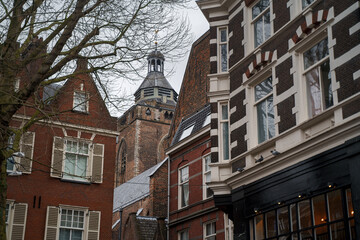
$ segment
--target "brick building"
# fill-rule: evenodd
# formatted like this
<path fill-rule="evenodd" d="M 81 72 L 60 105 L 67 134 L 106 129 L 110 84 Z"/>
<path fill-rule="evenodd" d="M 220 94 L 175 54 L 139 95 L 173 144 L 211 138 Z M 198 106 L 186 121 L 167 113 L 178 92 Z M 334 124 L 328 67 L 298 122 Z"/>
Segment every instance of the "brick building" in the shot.
<path fill-rule="evenodd" d="M 360 177 L 359 173 L 360 127 L 360 60 L 359 1 L 311 0 L 238 0 L 211 1 L 203 0 L 197 2 L 210 24 L 210 89 L 209 94 L 211 106 L 211 181 L 209 185 L 214 192 L 215 205 L 225 210 L 234 222 L 234 239 L 358 239 L 360 235 Z"/>
<path fill-rule="evenodd" d="M 170 147 L 166 151 L 170 158 L 169 181 L 169 191 L 170 195 L 169 204 L 169 232 L 168 239 L 230 239 L 232 229 L 232 225 L 227 216 L 219 208 L 215 207 L 212 192 L 206 184 L 210 176 L 210 151 L 211 147 L 210 134 L 210 118 L 211 110 L 208 101 L 207 92 L 209 88 L 209 80 L 207 77 L 210 69 L 210 65 L 208 60 L 210 55 L 209 48 L 210 32 L 207 32 L 193 44 L 189 58 L 181 89 L 173 123 L 170 131 L 171 143 Z"/>
<path fill-rule="evenodd" d="M 25 157 L 20 156 L 9 158 L 7 164 L 8 183 L 6 213 L 6 223 L 8 239 L 70 239 L 70 237 L 80 239 L 111 239 L 111 227 L 113 187 L 116 145 L 116 118 L 111 117 L 93 80 L 89 74 L 79 73 L 87 70 L 87 60 L 78 60 L 78 65 L 73 78 L 68 79 L 64 85 L 51 85 L 45 88 L 39 93 L 37 101 L 42 101 L 46 106 L 44 112 L 50 115 L 55 112 L 60 114 L 55 117 L 35 123 L 30 128 L 22 137 L 20 151 L 24 153 Z M 15 129 L 23 125 L 34 114 L 35 110 L 29 107 L 22 107 L 14 117 L 11 126 Z M 26 83 L 26 76 L 20 79 L 20 88 Z"/>
<path fill-rule="evenodd" d="M 137 176 L 122 184 L 114 190 L 113 215 L 113 240 L 124 239 L 131 239 L 135 240 L 140 239 L 149 239 L 166 240 L 166 232 L 165 219 L 167 215 L 167 181 L 168 161 L 166 159 L 143 172 Z M 121 233 L 119 230 L 121 226 Z"/>
<path fill-rule="evenodd" d="M 117 149 L 117 156 L 115 182 L 115 187 L 131 179 L 146 170 L 160 162 L 165 158 L 165 154 L 164 150 L 167 146 L 167 141 L 169 129 L 172 120 L 177 99 L 177 94 L 164 76 L 164 63 L 165 59 L 163 55 L 160 51 L 156 50 L 148 55 L 148 74 L 140 86 L 135 93 L 135 104 L 119 118 L 118 123 L 120 131 Z"/>

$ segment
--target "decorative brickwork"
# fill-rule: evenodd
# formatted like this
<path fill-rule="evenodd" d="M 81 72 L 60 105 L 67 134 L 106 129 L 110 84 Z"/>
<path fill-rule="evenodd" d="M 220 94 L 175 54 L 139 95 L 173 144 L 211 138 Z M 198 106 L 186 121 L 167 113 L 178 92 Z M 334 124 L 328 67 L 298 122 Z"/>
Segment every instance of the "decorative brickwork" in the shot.
<path fill-rule="evenodd" d="M 276 85 L 277 95 L 280 95 L 292 87 L 293 87 L 294 83 L 293 80 L 293 76 L 294 75 L 290 74 L 290 70 L 293 66 L 292 65 L 292 57 L 289 57 L 283 62 L 275 67 L 275 72 L 276 76 L 278 79 L 278 84 Z"/>
<path fill-rule="evenodd" d="M 295 105 L 294 95 L 292 95 L 292 96 L 277 104 L 278 114 L 280 118 L 279 127 L 279 134 L 280 134 L 285 131 L 296 125 L 296 119 L 294 114 L 292 114 L 292 109 Z"/>

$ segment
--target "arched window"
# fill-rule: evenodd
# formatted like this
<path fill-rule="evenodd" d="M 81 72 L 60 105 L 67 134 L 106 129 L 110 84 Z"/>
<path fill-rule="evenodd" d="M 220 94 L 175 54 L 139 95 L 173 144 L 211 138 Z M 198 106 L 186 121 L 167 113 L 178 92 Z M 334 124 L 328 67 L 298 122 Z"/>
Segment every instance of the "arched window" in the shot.
<path fill-rule="evenodd" d="M 116 172 L 115 177 L 116 175 L 115 183 L 116 187 L 125 182 L 126 163 L 127 157 L 127 150 L 126 141 L 123 139 L 122 139 L 119 146 L 118 151 L 117 157 Z"/>
<path fill-rule="evenodd" d="M 155 59 L 151 60 L 151 70 L 154 71 L 155 71 L 155 60 L 153 60 Z"/>
<path fill-rule="evenodd" d="M 160 71 L 161 69 L 160 70 L 161 65 L 161 61 L 159 60 L 157 60 L 157 62 L 156 71 Z"/>

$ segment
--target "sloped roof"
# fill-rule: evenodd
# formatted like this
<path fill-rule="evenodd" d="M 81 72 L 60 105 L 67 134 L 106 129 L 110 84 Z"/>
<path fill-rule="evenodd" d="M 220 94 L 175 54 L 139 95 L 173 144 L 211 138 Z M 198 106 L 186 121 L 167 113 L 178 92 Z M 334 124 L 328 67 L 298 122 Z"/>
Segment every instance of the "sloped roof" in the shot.
<path fill-rule="evenodd" d="M 185 130 L 191 128 L 189 127 L 193 126 L 193 128 L 189 136 L 195 133 L 201 129 L 206 126 L 204 124 L 207 118 L 211 113 L 211 109 L 209 104 L 207 104 L 201 109 L 187 118 L 182 120 L 182 121 L 179 125 L 172 142 L 171 145 L 172 146 L 179 142 L 182 135 Z"/>
<path fill-rule="evenodd" d="M 147 88 L 159 87 L 166 88 L 172 90 L 174 89 L 172 87 L 162 72 L 151 71 L 153 72 L 149 72 L 140 86 L 137 90 L 136 92 L 137 92 L 142 89 Z"/>
<path fill-rule="evenodd" d="M 145 171 L 137 176 L 122 184 L 118 187 L 114 189 L 113 212 L 117 211 L 121 208 L 123 208 L 137 201 L 146 197 L 150 194 L 150 177 L 158 170 L 161 165 L 165 163 L 167 159 L 166 159 L 161 162 Z"/>

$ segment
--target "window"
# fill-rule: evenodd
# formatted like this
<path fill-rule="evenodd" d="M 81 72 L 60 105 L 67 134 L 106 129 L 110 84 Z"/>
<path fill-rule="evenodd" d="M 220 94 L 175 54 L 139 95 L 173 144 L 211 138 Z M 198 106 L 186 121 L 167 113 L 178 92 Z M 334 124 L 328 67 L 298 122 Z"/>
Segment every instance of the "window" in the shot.
<path fill-rule="evenodd" d="M 207 115 L 207 116 L 203 124 L 203 127 L 209 124 L 210 124 L 211 120 L 211 114 Z"/>
<path fill-rule="evenodd" d="M 86 93 L 84 92 L 74 92 L 73 109 L 73 110 L 81 112 L 88 112 L 88 97 Z"/>
<path fill-rule="evenodd" d="M 326 37 L 325 39 L 321 41 L 311 48 L 303 53 L 304 75 L 306 80 L 306 84 L 308 99 L 308 112 L 310 117 L 314 117 L 329 107 L 333 106 L 333 99 L 330 68 L 329 60 L 328 41 Z"/>
<path fill-rule="evenodd" d="M 229 113 L 228 104 L 226 103 L 221 103 L 220 106 L 220 114 L 219 118 L 220 124 L 220 142 L 221 146 L 220 151 L 222 161 L 223 160 L 229 160 L 230 155 L 229 152 L 229 144 L 230 140 L 229 131 Z"/>
<path fill-rule="evenodd" d="M 234 240 L 234 232 L 233 234 L 234 226 L 232 220 L 228 218 L 228 214 L 225 214 L 224 212 L 224 222 L 225 236 L 225 240 Z"/>
<path fill-rule="evenodd" d="M 215 240 L 216 238 L 216 222 L 210 222 L 212 223 L 208 223 L 204 224 L 204 240 Z"/>
<path fill-rule="evenodd" d="M 319 195 L 306 199 L 299 199 L 299 201 L 288 205 L 282 206 L 274 210 L 259 214 L 249 221 L 250 225 L 250 240 L 265 239 L 350 239 L 345 237 L 350 235 L 351 239 L 356 239 L 355 230 L 354 215 L 350 189 L 337 189 L 324 194 Z"/>
<path fill-rule="evenodd" d="M 54 137 L 53 146 L 53 150 L 51 168 L 51 177 L 61 178 L 67 180 L 71 180 L 81 182 L 85 182 L 102 183 L 104 151 L 104 144 L 92 143 L 88 140 L 84 139 L 79 139 L 73 138 L 65 139 L 58 137 Z"/>
<path fill-rule="evenodd" d="M 59 235 L 59 239 L 62 240 L 79 240 L 83 239 L 84 223 L 84 211 L 81 211 L 69 209 L 62 209 L 61 212 L 60 230 Z"/>
<path fill-rule="evenodd" d="M 7 239 L 19 239 L 23 240 L 24 239 L 26 223 L 27 211 L 27 204 L 25 203 L 17 203 L 16 204 L 14 200 L 7 200 L 6 203 L 5 215 L 6 233 Z"/>
<path fill-rule="evenodd" d="M 302 0 L 302 8 L 304 9 L 308 6 L 313 2 L 315 1 L 313 0 Z"/>
<path fill-rule="evenodd" d="M 267 40 L 271 35 L 270 14 L 270 0 L 259 0 L 252 8 L 252 22 L 254 34 L 254 44 L 255 48 L 257 47 Z"/>
<path fill-rule="evenodd" d="M 211 170 L 209 165 L 211 162 L 211 154 L 207 155 L 203 158 L 204 165 L 203 166 L 203 198 L 205 199 L 209 198 L 213 196 L 213 191 L 205 184 L 211 181 Z"/>
<path fill-rule="evenodd" d="M 189 234 L 188 230 L 184 230 L 186 231 L 182 231 L 178 233 L 178 239 L 181 240 L 189 240 Z"/>
<path fill-rule="evenodd" d="M 89 209 L 85 207 L 79 207 L 64 205 L 59 207 L 51 206 L 47 206 L 47 212 L 45 234 L 45 240 L 51 240 L 55 239 L 64 240 L 78 240 L 91 239 L 98 240 L 100 227 L 101 212 L 97 211 L 89 211 Z"/>
<path fill-rule="evenodd" d="M 227 45 L 228 39 L 227 28 L 220 28 L 218 32 L 219 36 L 218 37 L 219 40 L 218 45 L 218 49 L 219 53 L 218 54 L 219 68 L 219 72 L 227 72 L 228 70 L 228 43 Z"/>
<path fill-rule="evenodd" d="M 180 169 L 179 170 L 179 191 L 180 207 L 184 207 L 189 205 L 189 167 L 187 166 Z"/>
<path fill-rule="evenodd" d="M 89 143 L 84 142 L 80 141 L 66 140 L 65 156 L 64 167 L 64 178 L 83 181 L 86 180 L 89 156 Z"/>
<path fill-rule="evenodd" d="M 273 91 L 272 82 L 272 77 L 268 77 L 268 78 L 259 84 L 255 86 L 255 101 L 257 116 L 258 143 L 261 143 L 275 136 L 275 132 L 274 117 L 273 100 L 272 89 Z"/>
<path fill-rule="evenodd" d="M 34 146 L 35 134 L 34 132 L 27 132 L 22 135 L 22 136 L 20 140 L 20 147 L 18 153 L 20 153 L 20 154 L 11 156 L 7 160 L 7 173 L 10 174 L 20 174 L 24 173 L 29 174 L 31 173 L 32 166 L 33 150 Z M 8 148 L 12 148 L 14 139 L 14 135 L 10 137 L 9 138 Z M 19 157 L 20 156 L 21 152 L 24 156 Z"/>
<path fill-rule="evenodd" d="M 180 139 L 179 137 L 179 141 L 185 138 L 186 137 L 188 137 L 191 133 L 194 127 L 194 124 L 191 125 L 184 129 L 182 133 Z"/>

